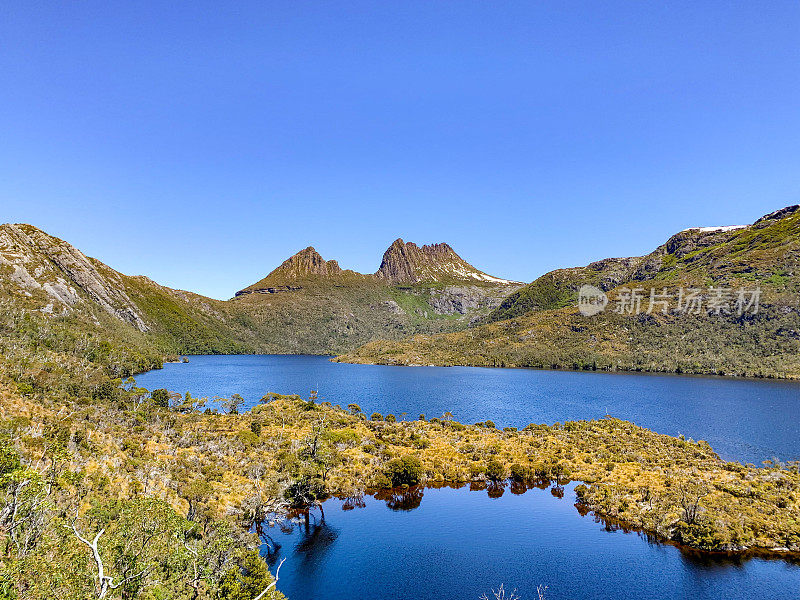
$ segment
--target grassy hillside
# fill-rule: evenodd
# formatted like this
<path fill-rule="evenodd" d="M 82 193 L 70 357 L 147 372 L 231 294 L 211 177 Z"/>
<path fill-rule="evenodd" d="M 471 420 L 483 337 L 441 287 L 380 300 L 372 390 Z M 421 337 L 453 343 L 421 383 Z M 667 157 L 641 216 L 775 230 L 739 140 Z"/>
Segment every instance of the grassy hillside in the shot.
<path fill-rule="evenodd" d="M 798 294 L 800 287 L 800 212 L 794 206 L 766 216 L 747 228 L 725 231 L 687 230 L 676 235 L 646 257 L 603 260 L 585 267 L 550 272 L 510 296 L 478 326 L 461 332 L 437 336 L 419 336 L 399 342 L 376 341 L 338 359 L 344 361 L 390 364 L 429 364 L 658 371 L 793 378 L 800 376 Z M 697 315 L 679 311 L 676 302 L 681 290 L 698 289 L 704 307 L 714 300 L 716 287 L 731 293 L 728 312 L 704 309 Z M 582 316 L 576 305 L 578 288 L 588 283 L 608 292 L 609 304 L 600 315 Z M 759 310 L 739 315 L 735 309 L 736 290 L 761 289 Z M 642 311 L 636 314 L 615 314 L 628 289 L 642 288 Z M 647 313 L 651 287 L 660 295 L 665 289 L 672 296 L 666 314 L 658 303 Z"/>
<path fill-rule="evenodd" d="M 466 328 L 472 319 L 485 315 L 500 302 L 510 288 L 486 285 L 448 286 L 441 284 L 415 285 L 391 285 L 375 279 L 342 282 L 331 286 L 329 282 L 303 281 L 300 289 L 269 294 L 243 294 L 228 302 L 225 309 L 242 320 L 253 333 L 260 347 L 268 352 L 285 353 L 335 354 L 353 349 L 373 339 L 399 339 L 419 333 L 449 332 Z M 469 299 L 469 308 L 452 307 L 465 297 Z"/>

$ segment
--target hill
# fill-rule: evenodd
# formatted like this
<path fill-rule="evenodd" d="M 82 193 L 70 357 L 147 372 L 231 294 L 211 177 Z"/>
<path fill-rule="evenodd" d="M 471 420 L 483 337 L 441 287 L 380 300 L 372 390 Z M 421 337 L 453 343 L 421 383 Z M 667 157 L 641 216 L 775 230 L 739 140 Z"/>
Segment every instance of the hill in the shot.
<path fill-rule="evenodd" d="M 401 342 L 375 341 L 337 360 L 368 363 L 503 366 L 523 366 L 551 368 L 654 371 L 792 378 L 800 376 L 800 318 L 798 311 L 800 244 L 800 206 L 791 206 L 762 217 L 749 226 L 699 227 L 679 232 L 646 256 L 600 260 L 587 266 L 553 271 L 511 294 L 502 304 L 471 329 L 446 335 L 416 337 Z M 581 313 L 577 305 L 580 288 L 592 285 L 606 304 L 606 310 L 590 316 Z"/>
<path fill-rule="evenodd" d="M 143 366 L 157 363 L 164 355 L 223 353 L 339 353 L 378 338 L 397 339 L 410 334 L 453 331 L 467 327 L 471 320 L 485 315 L 519 285 L 483 274 L 449 250 L 447 262 L 428 261 L 424 271 L 420 261 L 410 263 L 405 271 L 417 273 L 413 284 L 341 269 L 336 261 L 325 261 L 311 246 L 297 253 L 260 281 L 237 293 L 232 300 L 222 301 L 162 286 L 145 277 L 124 275 L 98 260 L 87 257 L 73 246 L 30 225 L 0 225 L 0 299 L 7 315 L 37 319 L 72 335 L 103 336 L 125 343 L 133 353 L 141 354 Z M 461 272 L 449 270 L 450 263 Z"/>

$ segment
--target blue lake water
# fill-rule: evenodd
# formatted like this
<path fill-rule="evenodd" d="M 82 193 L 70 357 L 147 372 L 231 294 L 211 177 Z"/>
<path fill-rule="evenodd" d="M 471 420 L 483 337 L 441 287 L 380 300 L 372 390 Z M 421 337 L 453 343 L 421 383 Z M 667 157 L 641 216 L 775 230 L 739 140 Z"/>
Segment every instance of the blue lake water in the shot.
<path fill-rule="evenodd" d="M 449 410 L 460 422 L 471 423 L 492 419 L 499 427 L 600 418 L 607 414 L 630 421 L 661 433 L 708 441 L 723 458 L 758 464 L 767 459 L 800 460 L 800 382 L 682 376 L 461 367 L 398 367 L 331 363 L 326 356 L 240 355 L 232 356 L 193 356 L 188 364 L 166 364 L 163 369 L 138 375 L 137 382 L 148 389 L 162 388 L 195 395 L 228 397 L 239 392 L 252 406 L 267 392 L 307 395 L 314 388 L 323 400 L 344 406 L 355 401 L 366 412 L 394 413 L 398 418 L 417 418 L 421 412 L 432 418 Z"/>
<path fill-rule="evenodd" d="M 523 600 L 538 600 L 536 586 L 547 586 L 546 599 L 621 600 L 686 599 L 705 600 L 797 599 L 800 592 L 800 566 L 783 560 L 739 559 L 690 555 L 673 546 L 650 542 L 645 536 L 612 529 L 590 515 L 581 516 L 575 508 L 573 486 L 566 486 L 563 499 L 554 497 L 549 490 L 534 489 L 517 495 L 507 486 L 500 498 L 489 498 L 487 492 L 445 488 L 408 491 L 408 498 L 396 496 L 384 501 L 365 496 L 363 507 L 342 511 L 343 501 L 331 499 L 323 504 L 324 519 L 317 508 L 312 511 L 307 525 L 304 519 L 282 531 L 276 527 L 266 530 L 279 548 L 267 559 L 274 568 L 283 557 L 278 588 L 291 599 L 346 600 L 357 598 L 404 600 L 476 599 L 503 584 L 508 591 L 515 589 Z M 262 554 L 275 548 L 264 545 Z"/>
<path fill-rule="evenodd" d="M 627 533 L 575 509 L 573 485 L 565 486 L 559 499 L 549 490 L 519 490 L 508 485 L 488 491 L 443 488 L 413 489 L 379 498 L 367 496 L 356 502 L 330 499 L 305 518 L 266 530 L 272 540 L 261 549 L 273 568 L 284 558 L 278 588 L 292 600 L 340 600 L 362 598 L 385 600 L 477 599 L 503 584 L 525 600 L 537 600 L 537 586 L 547 586 L 546 599 L 606 599 L 645 600 L 668 598 L 727 600 L 762 598 L 795 600 L 800 597 L 800 565 L 786 560 L 736 559 L 687 553 L 637 533 Z M 186 364 L 172 364 L 136 377 L 139 385 L 208 397 L 241 394 L 251 406 L 268 392 L 308 394 L 314 388 L 324 400 L 344 406 L 355 401 L 366 412 L 437 416 L 448 410 L 462 423 L 492 419 L 500 427 L 603 417 L 607 413 L 664 433 L 707 440 L 725 458 L 756 462 L 775 456 L 783 460 L 800 458 L 800 384 L 715 378 L 506 369 L 366 366 L 331 363 L 323 356 L 195 356 Z"/>

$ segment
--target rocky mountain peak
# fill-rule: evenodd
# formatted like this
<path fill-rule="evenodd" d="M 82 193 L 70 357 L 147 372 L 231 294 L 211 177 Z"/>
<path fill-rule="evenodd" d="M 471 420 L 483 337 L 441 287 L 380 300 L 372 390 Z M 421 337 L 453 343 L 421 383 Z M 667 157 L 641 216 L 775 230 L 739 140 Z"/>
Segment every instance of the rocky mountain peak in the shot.
<path fill-rule="evenodd" d="M 286 260 L 277 268 L 267 276 L 270 277 L 279 275 L 286 278 L 295 279 L 302 279 L 311 276 L 330 276 L 343 272 L 336 260 L 326 261 L 311 245 L 295 254 Z"/>
<path fill-rule="evenodd" d="M 324 260 L 314 247 L 310 246 L 287 258 L 282 264 L 272 271 L 262 280 L 238 292 L 237 296 L 254 292 L 265 293 L 273 293 L 279 291 L 291 291 L 302 289 L 302 282 L 323 278 L 339 276 L 352 271 L 343 271 L 336 260 Z"/>
<path fill-rule="evenodd" d="M 462 281 L 507 284 L 512 282 L 489 275 L 477 269 L 465 261 L 446 243 L 418 246 L 412 242 L 405 242 L 398 237 L 384 253 L 379 269 L 375 274 L 378 278 L 395 283 L 439 282 Z"/>

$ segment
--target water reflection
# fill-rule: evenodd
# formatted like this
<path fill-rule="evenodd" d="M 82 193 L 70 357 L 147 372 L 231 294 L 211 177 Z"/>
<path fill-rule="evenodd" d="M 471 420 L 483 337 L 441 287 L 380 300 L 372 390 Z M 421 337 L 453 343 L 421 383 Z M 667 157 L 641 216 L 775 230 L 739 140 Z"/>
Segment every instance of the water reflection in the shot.
<path fill-rule="evenodd" d="M 449 482 L 434 482 L 426 486 L 405 486 L 388 489 L 382 489 L 329 500 L 338 500 L 342 511 L 347 512 L 368 507 L 366 498 L 370 497 L 385 504 L 388 509 L 395 512 L 407 512 L 420 508 L 426 489 L 464 489 L 470 492 L 485 492 L 489 499 L 502 499 L 507 487 L 513 495 L 520 496 L 531 490 L 549 490 L 551 496 L 559 500 L 564 499 L 572 482 L 543 479 L 530 481 L 510 480 L 497 480 L 473 481 L 467 484 L 456 484 Z M 303 555 L 306 562 L 315 562 L 334 544 L 340 532 L 326 521 L 323 503 L 311 508 L 294 510 L 286 519 L 271 518 L 269 522 L 260 523 L 255 528 L 262 541 L 261 551 L 271 566 L 276 563 L 283 547 L 267 532 L 276 527 L 284 535 L 299 534 L 295 546 L 295 553 Z M 800 566 L 800 556 L 790 555 L 784 556 L 769 552 L 753 552 L 747 554 L 703 551 L 681 546 L 645 531 L 639 530 L 622 522 L 596 514 L 581 504 L 575 502 L 574 507 L 579 517 L 588 517 L 607 533 L 635 534 L 652 547 L 675 546 L 687 560 L 701 566 L 725 565 L 730 566 L 743 565 L 752 558 L 773 559 Z"/>
<path fill-rule="evenodd" d="M 409 511 L 418 508 L 421 504 L 424 493 L 424 486 L 411 486 L 402 488 L 395 488 L 388 490 L 382 490 L 375 493 L 374 496 L 377 500 L 383 500 L 389 509 L 395 511 Z"/>
<path fill-rule="evenodd" d="M 338 538 L 339 530 L 328 523 L 326 519 L 323 507 L 319 505 L 308 509 L 292 511 L 285 519 L 273 522 L 285 536 L 295 534 L 294 555 L 300 557 L 300 562 L 308 566 L 319 563 Z M 265 558 L 270 566 L 277 564 L 281 553 L 282 546 L 274 541 L 265 531 L 260 536 L 262 542 L 261 553 Z"/>
<path fill-rule="evenodd" d="M 574 484 L 510 481 L 474 482 L 455 490 L 451 485 L 397 488 L 329 500 L 311 510 L 295 512 L 286 522 L 265 526 L 263 554 L 273 568 L 284 557 L 279 589 L 289 597 L 342 600 L 358 597 L 406 600 L 405 590 L 415 589 L 415 600 L 437 600 L 443 597 L 476 597 L 500 581 L 517 588 L 522 598 L 536 597 L 536 584 L 549 585 L 548 599 L 569 598 L 643 600 L 658 597 L 690 597 L 710 600 L 752 597 L 766 597 L 796 600 L 796 590 L 800 588 L 800 568 L 785 560 L 764 560 L 760 557 L 702 553 L 676 547 L 610 519 L 602 519 L 574 504 Z M 473 546 L 476 538 L 482 539 L 479 551 Z M 487 557 L 493 557 L 488 569 Z"/>

